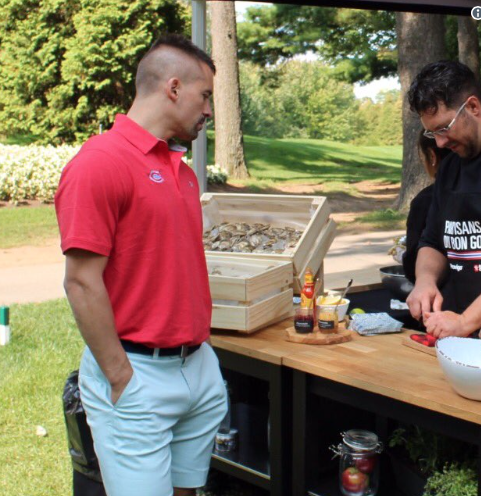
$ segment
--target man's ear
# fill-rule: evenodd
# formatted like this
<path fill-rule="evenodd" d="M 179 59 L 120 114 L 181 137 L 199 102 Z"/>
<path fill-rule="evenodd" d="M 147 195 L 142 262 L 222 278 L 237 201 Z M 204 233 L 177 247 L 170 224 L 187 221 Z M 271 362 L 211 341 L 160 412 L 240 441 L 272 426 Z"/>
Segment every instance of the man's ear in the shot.
<path fill-rule="evenodd" d="M 168 98 L 172 100 L 173 101 L 177 101 L 177 100 L 179 96 L 180 88 L 181 84 L 179 79 L 177 78 L 172 78 L 167 81 L 166 88 Z"/>
<path fill-rule="evenodd" d="M 470 112 L 475 116 L 479 118 L 481 117 L 481 103 L 477 96 L 472 96 L 469 100 L 467 104 L 467 106 Z"/>

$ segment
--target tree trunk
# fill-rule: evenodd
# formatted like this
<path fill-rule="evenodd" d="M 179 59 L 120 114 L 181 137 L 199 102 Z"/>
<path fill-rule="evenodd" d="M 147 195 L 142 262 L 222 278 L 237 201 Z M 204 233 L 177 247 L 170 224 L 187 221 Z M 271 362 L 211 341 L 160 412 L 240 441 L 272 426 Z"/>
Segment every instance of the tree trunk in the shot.
<path fill-rule="evenodd" d="M 396 16 L 396 23 L 398 54 L 398 71 L 400 79 L 403 102 L 402 116 L 403 120 L 403 157 L 401 190 L 395 206 L 402 210 L 408 210 L 411 201 L 419 191 L 428 185 L 430 181 L 420 161 L 417 150 L 417 142 L 419 133 L 422 127 L 418 115 L 410 110 L 407 98 L 407 92 L 414 78 L 426 64 L 445 58 L 445 35 L 444 16 L 435 14 L 421 14 L 398 12 Z"/>
<path fill-rule="evenodd" d="M 458 33 L 457 35 L 458 39 L 459 61 L 468 66 L 474 72 L 479 82 L 480 76 L 480 69 L 479 46 L 477 27 L 477 21 L 471 17 L 467 16 L 458 16 Z"/>
<path fill-rule="evenodd" d="M 235 6 L 235 1 L 210 1 L 211 16 L 212 55 L 217 69 L 217 73 L 214 80 L 215 138 L 215 163 L 227 169 L 229 175 L 237 179 L 246 179 L 249 175 L 245 162 L 243 144 L 243 136 L 241 126 L 240 86 L 237 53 L 237 44 Z"/>

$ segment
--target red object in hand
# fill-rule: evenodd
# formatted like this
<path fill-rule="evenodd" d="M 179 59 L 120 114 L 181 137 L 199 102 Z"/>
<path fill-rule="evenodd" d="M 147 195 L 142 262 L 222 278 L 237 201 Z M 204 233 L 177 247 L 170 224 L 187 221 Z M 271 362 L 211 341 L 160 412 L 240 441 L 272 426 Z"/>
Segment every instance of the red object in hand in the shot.
<path fill-rule="evenodd" d="M 412 340 L 421 344 L 428 347 L 434 347 L 437 340 L 438 339 L 429 334 L 413 334 L 409 336 Z"/>
<path fill-rule="evenodd" d="M 355 467 L 348 467 L 342 474 L 342 485 L 345 490 L 349 492 L 355 493 L 359 493 L 363 491 L 368 487 L 369 483 L 369 476 L 359 470 Z"/>

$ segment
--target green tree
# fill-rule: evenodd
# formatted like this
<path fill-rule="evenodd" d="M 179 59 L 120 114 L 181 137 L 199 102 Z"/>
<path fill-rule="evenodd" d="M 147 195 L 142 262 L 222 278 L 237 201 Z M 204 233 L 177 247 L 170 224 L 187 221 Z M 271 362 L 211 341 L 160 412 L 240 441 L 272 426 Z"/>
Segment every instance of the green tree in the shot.
<path fill-rule="evenodd" d="M 374 102 L 368 98 L 361 102 L 357 116 L 358 122 L 358 129 L 354 131 L 355 143 L 365 145 L 375 146 L 386 145 L 402 145 L 402 100 L 400 91 L 396 90 L 381 93 L 378 97 L 378 101 Z"/>
<path fill-rule="evenodd" d="M 50 92 L 61 81 L 61 62 L 65 54 L 65 41 L 75 34 L 71 18 L 79 9 L 78 2 L 54 0 L 2 0 L 0 4 L 0 130 L 6 134 L 41 134 L 45 129 L 43 122 Z"/>
<path fill-rule="evenodd" d="M 0 18 L 4 20 L 0 26 L 0 124 L 3 134 L 32 133 L 45 142 L 56 143 L 82 140 L 98 130 L 100 124 L 108 128 L 116 112 L 127 110 L 134 95 L 134 82 L 135 68 L 141 56 L 162 32 L 184 32 L 187 12 L 182 4 L 174 0 L 2 0 L 0 7 Z"/>
<path fill-rule="evenodd" d="M 279 71 L 275 69 L 270 69 L 262 68 L 258 65 L 251 62 L 243 61 L 239 63 L 239 71 L 241 91 L 242 124 L 244 133 L 246 134 L 270 137 L 283 137 L 286 131 L 285 120 L 280 121 L 276 118 L 281 112 L 281 104 L 275 97 L 273 91 L 278 88 L 278 81 Z"/>
<path fill-rule="evenodd" d="M 332 76 L 333 70 L 320 62 L 306 62 L 295 60 L 278 66 L 261 69 L 250 63 L 241 63 L 241 80 L 243 117 L 246 133 L 253 133 L 273 137 L 307 137 L 343 141 L 349 141 L 354 137 L 354 133 L 358 104 L 354 96 L 352 85 L 336 81 Z"/>
<path fill-rule="evenodd" d="M 322 59 L 336 66 L 336 74 L 338 78 L 351 82 L 363 80 L 368 81 L 384 76 L 395 75 L 397 68 L 395 39 L 395 18 L 392 12 L 332 8 L 304 7 L 293 5 L 274 5 L 247 9 L 246 21 L 238 24 L 239 58 L 250 59 L 262 65 L 272 64 L 291 58 L 295 55 L 311 52 L 318 53 Z"/>

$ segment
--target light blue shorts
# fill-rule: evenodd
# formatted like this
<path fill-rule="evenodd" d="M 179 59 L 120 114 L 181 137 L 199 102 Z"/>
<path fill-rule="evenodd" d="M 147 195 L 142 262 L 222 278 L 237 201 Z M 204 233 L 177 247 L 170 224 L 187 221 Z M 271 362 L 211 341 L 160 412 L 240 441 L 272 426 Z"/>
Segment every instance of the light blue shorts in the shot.
<path fill-rule="evenodd" d="M 79 378 L 81 397 L 92 433 L 96 453 L 98 457 L 105 488 L 108 496 L 173 496 L 173 487 L 194 488 L 203 486 L 206 482 L 215 435 L 226 412 L 227 396 L 216 355 L 209 344 L 205 343 L 185 360 L 179 357 L 153 357 L 132 353 L 127 353 L 135 373 L 114 406 L 111 401 L 111 387 L 90 351 L 87 347 L 82 358 Z"/>

